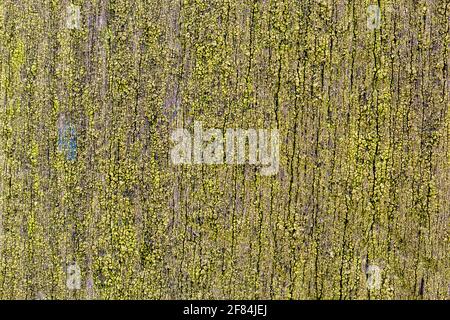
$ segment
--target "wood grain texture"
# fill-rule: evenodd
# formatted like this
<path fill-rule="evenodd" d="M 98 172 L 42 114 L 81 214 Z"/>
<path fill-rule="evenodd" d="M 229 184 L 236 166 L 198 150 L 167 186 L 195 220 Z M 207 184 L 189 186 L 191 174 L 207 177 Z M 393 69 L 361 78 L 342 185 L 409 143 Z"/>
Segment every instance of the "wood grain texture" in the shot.
<path fill-rule="evenodd" d="M 448 0 L 352 1 L 334 0 L 72 0 L 80 9 L 80 26 L 67 24 L 69 0 L 0 0 L 0 299 L 442 299 L 449 299 L 450 125 L 450 4 Z M 278 129 L 280 133 L 280 169 L 276 176 L 263 176 L 256 165 L 172 165 L 170 133 L 177 128 L 192 130 L 195 121 L 201 121 L 206 128 Z M 67 285 L 68 267 L 76 263 L 81 273 L 81 289 L 72 291 Z M 375 4 L 381 8 L 380 28 L 368 29 L 368 6 Z M 64 123 L 74 129 L 66 142 L 57 143 Z M 69 158 L 60 145 L 77 149 Z M 372 277 L 379 272 L 379 285 Z"/>

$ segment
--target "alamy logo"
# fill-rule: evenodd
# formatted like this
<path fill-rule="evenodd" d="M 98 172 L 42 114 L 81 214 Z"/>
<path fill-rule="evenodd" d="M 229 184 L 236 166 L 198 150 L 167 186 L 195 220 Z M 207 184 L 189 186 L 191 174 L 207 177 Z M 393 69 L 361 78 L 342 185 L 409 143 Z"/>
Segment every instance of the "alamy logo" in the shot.
<path fill-rule="evenodd" d="M 379 6 L 377 5 L 369 5 L 367 8 L 367 15 L 368 13 L 367 22 L 367 28 L 371 30 L 378 29 L 380 28 L 381 24 L 381 11 Z"/>
<path fill-rule="evenodd" d="M 81 21 L 81 12 L 80 7 L 72 4 L 69 4 L 66 9 L 67 13 L 66 22 L 66 27 L 69 29 L 80 29 Z"/>
<path fill-rule="evenodd" d="M 224 135 L 221 129 L 208 129 L 204 130 L 201 122 L 195 121 L 194 128 L 193 137 L 187 129 L 180 128 L 172 132 L 171 139 L 176 144 L 171 151 L 171 159 L 173 164 L 238 164 L 244 164 L 248 158 L 248 164 L 257 165 L 261 165 L 261 175 L 274 175 L 278 173 L 279 167 L 279 133 L 277 129 L 270 130 L 260 129 L 227 129 Z M 248 154 L 245 153 L 248 148 Z"/>
<path fill-rule="evenodd" d="M 370 290 L 380 289 L 381 283 L 381 268 L 375 265 L 371 265 L 366 267 L 367 287 Z"/>
<path fill-rule="evenodd" d="M 67 276 L 66 285 L 68 289 L 73 290 L 77 290 L 81 289 L 81 270 L 77 263 L 73 263 L 67 267 Z"/>

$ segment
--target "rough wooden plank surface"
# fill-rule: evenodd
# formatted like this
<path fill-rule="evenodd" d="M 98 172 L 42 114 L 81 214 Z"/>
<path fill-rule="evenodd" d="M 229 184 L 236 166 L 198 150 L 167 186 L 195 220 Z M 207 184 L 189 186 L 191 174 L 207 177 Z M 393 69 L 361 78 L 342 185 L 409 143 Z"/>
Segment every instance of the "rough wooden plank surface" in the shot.
<path fill-rule="evenodd" d="M 359 1 L 325 0 L 180 0 L 0 0 L 0 298 L 7 299 L 213 299 L 449 299 L 450 111 L 450 2 L 441 0 Z M 206 129 L 279 130 L 279 168 L 275 175 L 261 175 L 261 164 L 175 164 L 171 162 L 172 134 L 178 127 L 193 132 L 196 121 Z"/>

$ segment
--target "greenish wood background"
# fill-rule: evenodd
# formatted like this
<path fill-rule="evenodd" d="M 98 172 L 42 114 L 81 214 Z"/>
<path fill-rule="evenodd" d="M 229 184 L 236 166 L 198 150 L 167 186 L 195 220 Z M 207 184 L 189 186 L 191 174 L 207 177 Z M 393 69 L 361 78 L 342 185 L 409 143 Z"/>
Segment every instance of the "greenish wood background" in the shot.
<path fill-rule="evenodd" d="M 80 28 L 67 27 L 69 0 L 0 0 L 0 299 L 225 299 L 448 299 L 450 290 L 449 247 L 450 182 L 450 46 L 450 4 L 448 0 L 353 1 L 333 0 L 139 0 L 72 0 L 80 9 Z M 211 128 L 279 128 L 281 142 L 279 174 L 263 177 L 254 165 L 207 165 L 175 166 L 170 163 L 170 133 L 176 128 L 192 128 L 194 119 Z M 77 159 L 69 160 L 58 148 L 58 129 L 64 119 L 76 127 Z M 67 286 L 67 269 L 75 264 L 80 268 L 81 288 L 76 291 Z M 375 29 L 368 28 L 368 6 L 374 4 L 381 8 L 381 25 Z M 372 268 L 380 270 L 380 286 L 370 286 Z"/>

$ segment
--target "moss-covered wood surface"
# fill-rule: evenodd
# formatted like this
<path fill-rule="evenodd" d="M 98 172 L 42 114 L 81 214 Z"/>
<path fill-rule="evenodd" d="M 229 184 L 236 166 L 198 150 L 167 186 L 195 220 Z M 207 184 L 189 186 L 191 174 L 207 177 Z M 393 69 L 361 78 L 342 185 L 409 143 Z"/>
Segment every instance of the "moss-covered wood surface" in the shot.
<path fill-rule="evenodd" d="M 0 0 L 0 299 L 448 299 L 450 290 L 449 241 L 450 187 L 450 2 L 446 0 L 354 1 L 332 0 L 72 0 Z M 280 166 L 278 174 L 264 177 L 255 165 L 173 165 L 170 160 L 171 132 L 177 128 L 192 129 L 195 120 L 210 128 L 278 128 L 280 135 Z M 381 24 L 371 29 L 368 5 L 378 5 L 381 10 Z M 67 280 L 80 270 L 80 281 L 73 289 Z M 79 7 L 80 22 L 71 14 Z"/>

